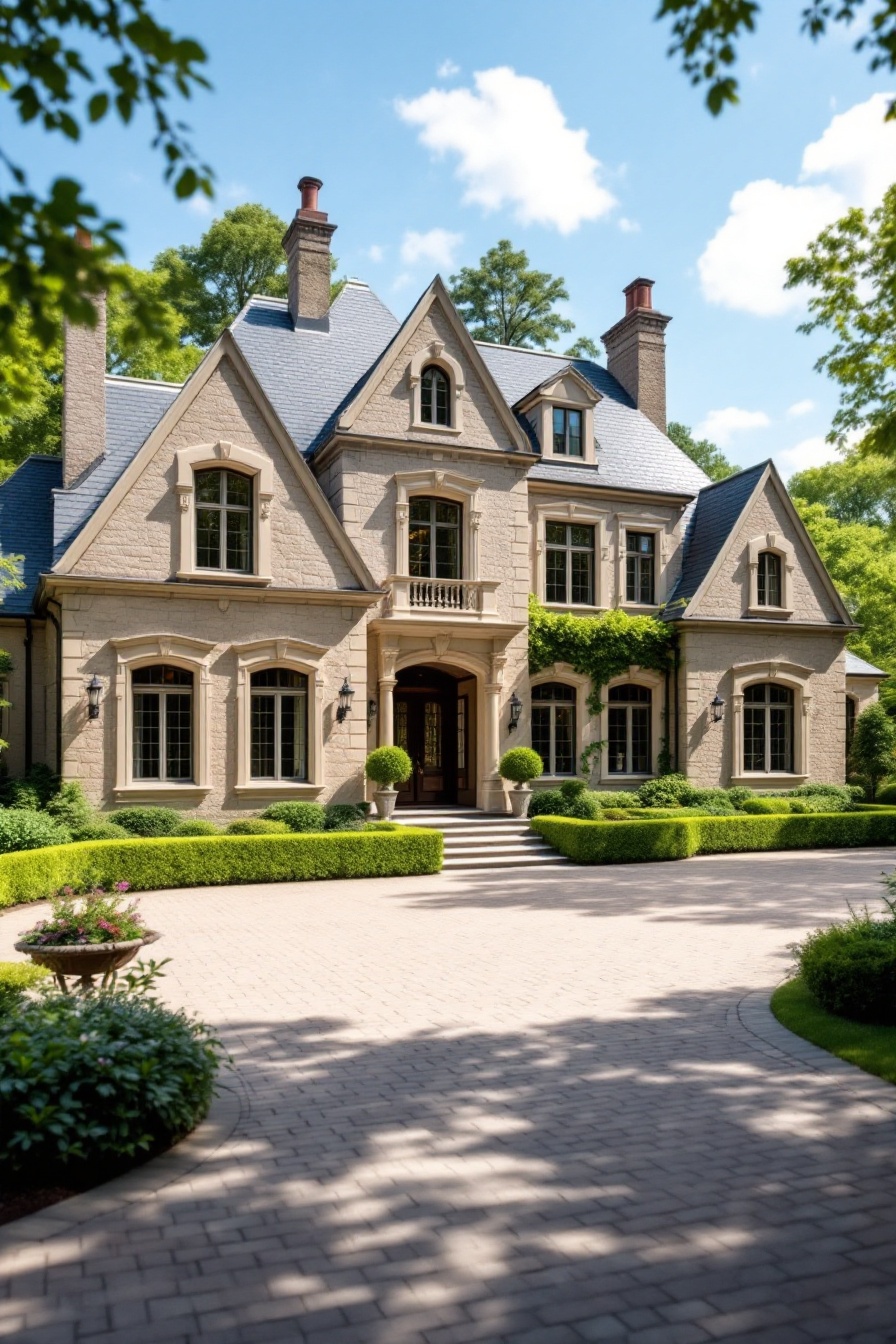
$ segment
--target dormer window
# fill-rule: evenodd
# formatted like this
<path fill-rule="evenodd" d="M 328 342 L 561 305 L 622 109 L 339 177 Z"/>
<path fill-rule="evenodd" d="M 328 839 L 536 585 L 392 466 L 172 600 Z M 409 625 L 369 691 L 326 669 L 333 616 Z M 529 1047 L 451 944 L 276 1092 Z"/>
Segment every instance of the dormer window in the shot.
<path fill-rule="evenodd" d="M 779 608 L 783 605 L 782 600 L 782 577 L 781 556 L 775 552 L 767 551 L 761 551 L 758 558 L 757 589 L 758 606 Z"/>
<path fill-rule="evenodd" d="M 554 406 L 553 411 L 553 454 L 581 458 L 583 454 L 583 411 Z"/>
<path fill-rule="evenodd" d="M 420 395 L 421 420 L 425 423 L 446 427 L 450 427 L 450 386 L 448 377 L 442 369 L 435 365 L 429 365 L 422 371 Z"/>

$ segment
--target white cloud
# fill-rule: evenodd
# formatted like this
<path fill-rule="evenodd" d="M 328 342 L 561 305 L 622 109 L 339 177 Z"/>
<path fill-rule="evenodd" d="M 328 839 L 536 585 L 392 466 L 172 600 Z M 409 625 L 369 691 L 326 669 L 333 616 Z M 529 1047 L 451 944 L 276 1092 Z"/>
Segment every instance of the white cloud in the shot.
<path fill-rule="evenodd" d="M 454 255 L 463 235 L 440 228 L 434 228 L 424 233 L 408 230 L 403 237 L 400 254 L 402 263 L 406 266 L 412 266 L 425 261 L 439 269 L 449 270 L 454 264 Z"/>
<path fill-rule="evenodd" d="M 522 224 L 536 223 L 556 228 L 562 235 L 574 232 L 583 222 L 607 215 L 617 201 L 599 182 L 601 165 L 587 150 L 587 131 L 570 129 L 551 87 L 537 79 L 519 75 L 507 66 L 474 73 L 475 89 L 461 88 L 448 91 L 433 89 L 412 101 L 396 100 L 396 111 L 404 121 L 419 128 L 419 141 L 438 156 L 450 153 L 458 155 L 457 175 L 465 185 L 464 203 L 480 205 L 487 213 L 508 206 Z"/>
<path fill-rule="evenodd" d="M 792 419 L 801 417 L 809 413 L 816 408 L 813 399 L 804 399 L 796 402 L 789 407 L 786 412 L 787 417 Z"/>
<path fill-rule="evenodd" d="M 813 467 L 820 466 L 832 461 L 838 460 L 840 455 L 835 447 L 827 442 L 823 436 L 815 436 L 804 439 L 792 447 L 775 454 L 776 465 L 785 479 L 794 473 Z"/>
<path fill-rule="evenodd" d="M 367 250 L 366 255 L 373 263 L 379 263 L 383 261 L 384 257 L 384 248 L 377 244 L 372 244 Z"/>
<path fill-rule="evenodd" d="M 460 68 L 455 62 L 450 59 L 446 59 L 439 64 L 436 73 L 438 78 L 443 79 L 448 79 L 460 73 Z"/>
<path fill-rule="evenodd" d="M 694 434 L 696 438 L 706 438 L 726 448 L 730 443 L 733 434 L 746 430 L 767 428 L 771 422 L 767 414 L 762 411 L 752 411 L 732 406 L 726 408 L 709 411 L 704 419 L 695 427 Z"/>
<path fill-rule="evenodd" d="M 186 204 L 188 210 L 201 217 L 210 217 L 213 212 L 213 204 L 203 193 L 198 192 L 189 198 Z"/>
<path fill-rule="evenodd" d="M 624 233 L 637 233 L 641 231 L 641 224 L 624 216 L 619 218 L 618 223 L 619 229 Z"/>
<path fill-rule="evenodd" d="M 250 194 L 250 189 L 244 184 L 237 181 L 229 183 L 223 192 L 224 197 L 228 200 L 242 203 L 248 201 Z"/>
<path fill-rule="evenodd" d="M 775 316 L 804 307 L 805 295 L 800 291 L 784 291 L 784 263 L 790 258 L 802 254 L 815 235 L 855 205 L 873 209 L 896 176 L 896 124 L 883 120 L 891 94 L 878 94 L 834 117 L 819 139 L 804 148 L 798 184 L 787 185 L 768 178 L 750 182 L 731 197 L 727 219 L 708 243 L 697 263 L 703 295 L 710 302 L 760 316 Z"/>

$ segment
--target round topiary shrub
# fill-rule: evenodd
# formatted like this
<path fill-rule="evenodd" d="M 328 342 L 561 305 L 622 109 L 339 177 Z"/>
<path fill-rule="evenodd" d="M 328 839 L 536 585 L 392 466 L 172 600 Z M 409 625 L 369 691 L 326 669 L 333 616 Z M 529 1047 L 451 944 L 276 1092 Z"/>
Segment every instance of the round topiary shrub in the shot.
<path fill-rule="evenodd" d="M 325 807 L 317 802 L 305 801 L 284 801 L 271 804 L 261 815 L 260 819 L 282 821 L 294 832 L 322 832 L 325 828 Z"/>
<path fill-rule="evenodd" d="M 572 797 L 566 797 L 566 816 L 584 820 L 600 820 L 602 815 L 602 809 L 597 793 L 583 790 Z"/>
<path fill-rule="evenodd" d="M 559 789 L 548 789 L 535 792 L 530 800 L 527 814 L 530 818 L 541 815 L 558 816 L 566 816 L 567 802 Z"/>
<path fill-rule="evenodd" d="M 290 827 L 284 822 L 271 819 L 257 818 L 236 819 L 226 827 L 226 833 L 230 835 L 271 835 L 290 834 Z"/>
<path fill-rule="evenodd" d="M 171 834 L 175 837 L 208 836 L 221 834 L 220 828 L 214 823 L 206 819 L 194 818 L 181 821 Z"/>
<path fill-rule="evenodd" d="M 0 1074 L 5 1080 L 4 1104 L 0 1111 L 0 1162 L 6 1170 L 48 1186 L 63 1173 L 68 1178 L 104 1179 L 186 1135 L 205 1116 L 212 1097 L 220 1049 L 205 1026 L 150 999 L 124 993 L 104 993 L 83 997 L 55 994 L 22 1004 L 13 1017 L 0 1018 Z"/>
<path fill-rule="evenodd" d="M 100 820 L 96 820 L 81 829 L 76 837 L 77 841 L 118 840 L 129 840 L 135 838 L 131 832 L 113 823 Z"/>
<path fill-rule="evenodd" d="M 353 831 L 363 829 L 366 817 L 356 805 L 332 803 L 325 806 L 325 815 L 324 830 L 329 831 Z"/>
<path fill-rule="evenodd" d="M 875 920 L 866 914 L 854 917 L 844 925 L 816 930 L 794 949 L 799 969 L 807 987 L 826 1011 L 849 1019 L 881 1025 L 896 1025 L 896 919 Z"/>
<path fill-rule="evenodd" d="M 499 773 L 502 778 L 518 785 L 526 784 L 544 773 L 544 764 L 540 755 L 531 748 L 521 746 L 506 751 L 499 762 Z"/>
<path fill-rule="evenodd" d="M 171 835 L 182 820 L 182 814 L 175 809 L 159 806 L 134 806 L 120 809 L 107 815 L 106 820 L 122 827 L 132 835 L 147 838 L 155 838 Z"/>
<path fill-rule="evenodd" d="M 692 787 L 686 777 L 679 773 L 670 773 L 644 783 L 637 791 L 638 800 L 646 807 L 666 807 L 679 805 L 681 799 Z"/>
<path fill-rule="evenodd" d="M 382 746 L 370 752 L 365 762 L 365 772 L 368 778 L 382 787 L 389 787 L 397 783 L 405 782 L 411 775 L 412 763 L 408 754 L 402 748 L 394 746 Z"/>
<path fill-rule="evenodd" d="M 34 849 L 69 843 L 72 837 L 70 831 L 45 813 L 24 809 L 8 808 L 0 811 L 0 853 Z"/>

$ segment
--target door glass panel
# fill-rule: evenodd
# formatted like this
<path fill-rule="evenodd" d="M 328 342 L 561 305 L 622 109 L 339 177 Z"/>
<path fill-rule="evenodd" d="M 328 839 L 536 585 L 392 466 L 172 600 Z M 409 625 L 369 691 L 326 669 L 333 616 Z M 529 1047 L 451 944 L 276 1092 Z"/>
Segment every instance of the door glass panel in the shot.
<path fill-rule="evenodd" d="M 549 705 L 532 704 L 532 747 L 541 756 L 544 774 L 551 774 L 550 749 L 550 723 L 551 715 Z"/>
<path fill-rule="evenodd" d="M 621 707 L 611 707 L 608 712 L 608 767 L 610 773 L 627 773 L 627 720 L 626 709 Z"/>
<path fill-rule="evenodd" d="M 441 727 L 442 723 L 441 704 L 436 701 L 426 701 L 424 708 L 424 767 L 431 769 L 440 769 L 442 764 L 441 753 Z"/>
<path fill-rule="evenodd" d="M 191 718 L 192 696 L 183 694 L 168 693 L 165 698 L 166 702 L 166 771 L 168 780 L 188 780 L 192 775 Z"/>
<path fill-rule="evenodd" d="M 395 720 L 394 730 L 395 734 L 395 743 L 405 751 L 409 751 L 408 734 L 408 703 L 404 700 L 399 700 L 394 704 Z"/>
<path fill-rule="evenodd" d="M 765 771 L 765 709 L 745 705 L 744 714 L 744 767 L 746 771 Z"/>
<path fill-rule="evenodd" d="M 134 779 L 158 779 L 160 775 L 160 697 L 158 693 L 135 693 L 134 698 Z"/>

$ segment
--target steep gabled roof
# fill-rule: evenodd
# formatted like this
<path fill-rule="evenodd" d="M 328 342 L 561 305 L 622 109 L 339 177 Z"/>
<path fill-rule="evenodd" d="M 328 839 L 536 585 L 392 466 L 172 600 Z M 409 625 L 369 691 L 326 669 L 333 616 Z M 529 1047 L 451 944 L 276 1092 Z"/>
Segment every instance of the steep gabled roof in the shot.
<path fill-rule="evenodd" d="M 62 482 L 62 460 L 59 456 L 31 455 L 0 486 L 0 551 L 5 555 L 24 555 L 21 577 L 24 581 L 23 589 L 6 592 L 0 607 L 0 615 L 24 615 L 32 612 L 34 597 L 40 574 L 52 564 L 53 492 Z"/>

